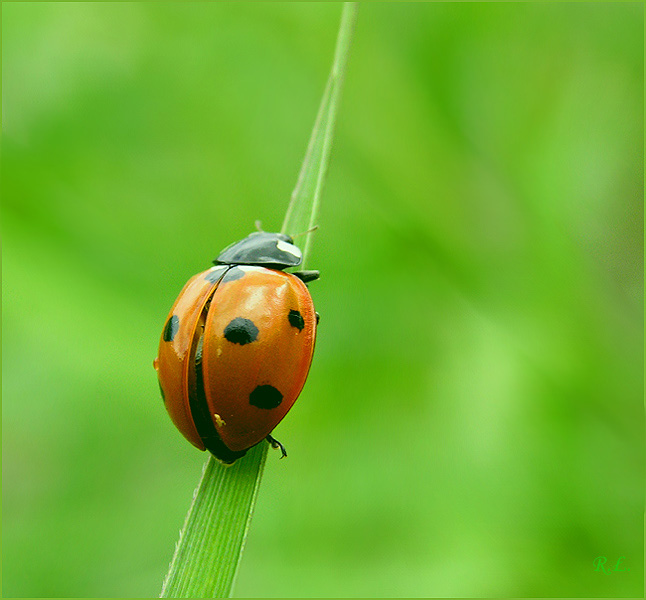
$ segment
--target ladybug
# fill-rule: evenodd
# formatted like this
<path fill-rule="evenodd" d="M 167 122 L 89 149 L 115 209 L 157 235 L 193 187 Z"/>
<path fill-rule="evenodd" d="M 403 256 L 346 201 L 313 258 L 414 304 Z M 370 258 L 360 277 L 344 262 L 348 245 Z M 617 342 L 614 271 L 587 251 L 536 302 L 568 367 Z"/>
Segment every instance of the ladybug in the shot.
<path fill-rule="evenodd" d="M 258 231 L 224 249 L 213 262 L 215 266 L 194 276 L 187 282 L 174 304 L 163 328 L 157 357 L 154 362 L 165 406 L 173 422 L 188 441 L 201 450 L 208 450 L 223 463 L 230 464 L 245 454 L 248 449 L 266 439 L 286 457 L 285 448 L 270 435 L 295 402 L 303 387 L 312 361 L 318 318 L 306 283 L 319 278 L 319 271 L 282 272 L 286 268 L 298 266 L 302 260 L 302 254 L 289 235 Z"/>

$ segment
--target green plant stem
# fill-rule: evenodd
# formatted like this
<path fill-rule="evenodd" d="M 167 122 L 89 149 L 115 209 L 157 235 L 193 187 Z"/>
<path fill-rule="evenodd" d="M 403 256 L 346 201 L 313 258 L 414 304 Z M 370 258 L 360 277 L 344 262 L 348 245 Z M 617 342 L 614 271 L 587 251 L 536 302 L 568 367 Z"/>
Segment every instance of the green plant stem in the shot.
<path fill-rule="evenodd" d="M 161 597 L 230 597 L 242 555 L 269 447 L 267 443 L 263 442 L 253 448 L 232 466 L 224 466 L 211 456 L 206 462 L 200 483 L 195 491 L 170 567 L 162 588 Z M 298 233 L 312 228 L 315 224 L 323 185 L 328 166 L 340 93 L 357 12 L 357 3 L 344 3 L 333 63 L 298 180 L 291 198 L 283 226 L 283 232 Z M 303 259 L 304 264 L 310 248 L 311 234 L 307 234 Z"/>

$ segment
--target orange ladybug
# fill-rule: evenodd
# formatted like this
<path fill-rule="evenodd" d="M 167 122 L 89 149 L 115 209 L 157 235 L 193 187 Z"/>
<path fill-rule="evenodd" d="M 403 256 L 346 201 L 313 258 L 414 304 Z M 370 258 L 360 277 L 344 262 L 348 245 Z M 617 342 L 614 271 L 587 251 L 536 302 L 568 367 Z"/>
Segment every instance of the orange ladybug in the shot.
<path fill-rule="evenodd" d="M 173 422 L 188 441 L 201 450 L 208 450 L 223 463 L 230 464 L 245 454 L 248 449 L 266 439 L 286 457 L 286 450 L 270 434 L 294 404 L 304 385 L 312 361 L 318 318 L 306 283 L 319 278 L 319 271 L 282 272 L 285 268 L 297 266 L 302 262 L 302 254 L 289 235 L 256 231 L 244 239 L 225 248 L 214 262 L 215 266 L 190 278 L 172 307 L 162 332 L 158 355 L 154 362 L 165 406 Z"/>

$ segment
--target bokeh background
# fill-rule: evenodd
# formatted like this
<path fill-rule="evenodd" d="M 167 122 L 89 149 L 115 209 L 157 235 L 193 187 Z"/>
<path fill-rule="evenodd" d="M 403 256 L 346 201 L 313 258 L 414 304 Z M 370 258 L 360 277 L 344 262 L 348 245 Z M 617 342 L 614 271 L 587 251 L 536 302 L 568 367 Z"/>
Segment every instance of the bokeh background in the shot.
<path fill-rule="evenodd" d="M 643 5 L 610 3 L 382 4 L 362 5 L 347 74 L 331 167 L 308 267 L 321 269 L 322 279 L 310 286 L 321 320 L 315 360 L 305 391 L 275 434 L 290 450 L 287 461 L 270 454 L 235 592 L 239 596 L 643 596 Z M 3 91 L 3 596 L 156 596 L 205 458 L 176 433 L 162 407 L 152 363 L 167 311 L 185 281 L 261 219 L 266 230 L 279 229 L 297 175 L 331 62 L 340 12 L 340 4 L 206 3 L 4 3 L 2 7 Z M 600 555 L 623 570 L 609 573 L 594 570 Z"/>

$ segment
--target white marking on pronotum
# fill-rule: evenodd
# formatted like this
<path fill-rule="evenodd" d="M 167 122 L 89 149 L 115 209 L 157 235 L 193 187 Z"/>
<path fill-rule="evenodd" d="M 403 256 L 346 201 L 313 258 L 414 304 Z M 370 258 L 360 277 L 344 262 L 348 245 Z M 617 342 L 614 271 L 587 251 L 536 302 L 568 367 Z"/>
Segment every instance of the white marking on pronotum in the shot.
<path fill-rule="evenodd" d="M 299 248 L 282 240 L 277 240 L 277 249 L 292 255 L 298 258 L 302 258 L 301 252 Z"/>

